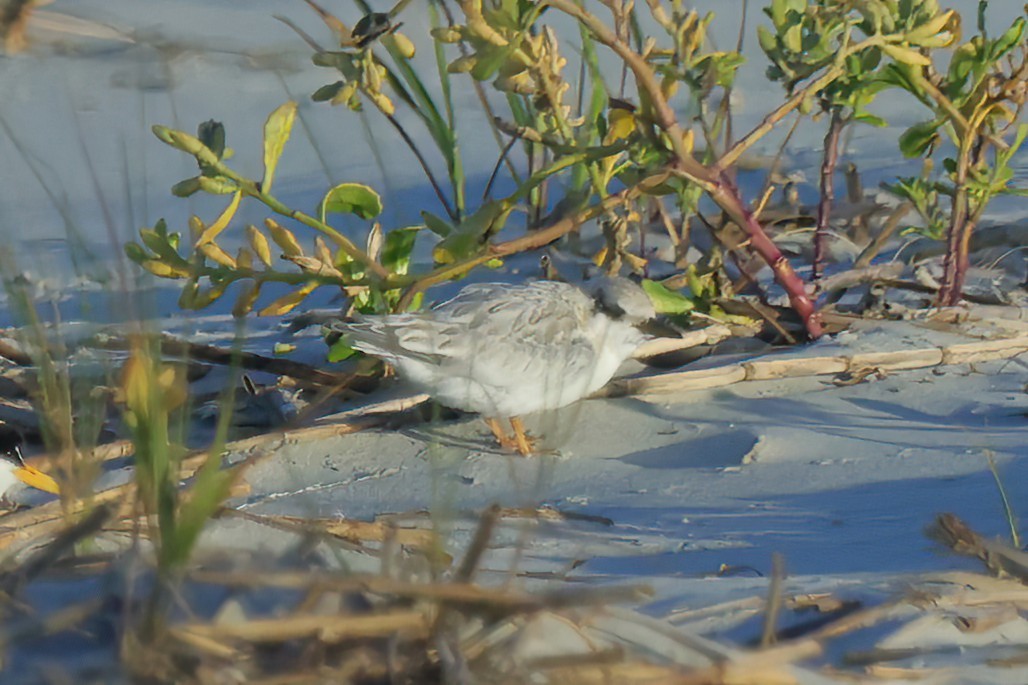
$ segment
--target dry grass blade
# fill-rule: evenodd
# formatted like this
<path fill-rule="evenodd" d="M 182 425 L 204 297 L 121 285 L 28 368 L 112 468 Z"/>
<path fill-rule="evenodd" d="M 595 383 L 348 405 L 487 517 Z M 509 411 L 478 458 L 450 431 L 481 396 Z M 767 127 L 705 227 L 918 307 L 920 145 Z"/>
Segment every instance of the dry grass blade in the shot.
<path fill-rule="evenodd" d="M 344 576 L 315 572 L 254 572 L 238 573 L 215 571 L 193 571 L 188 577 L 198 582 L 233 587 L 303 589 L 317 588 L 345 592 L 365 592 L 377 595 L 439 602 L 462 606 L 467 610 L 481 609 L 503 614 L 569 607 L 639 601 L 650 595 L 649 589 L 643 586 L 620 586 L 612 588 L 586 588 L 564 589 L 531 595 L 507 590 L 501 591 L 472 584 L 452 583 L 422 583 L 403 581 L 381 576 L 357 574 Z"/>
<path fill-rule="evenodd" d="M 58 535 L 44 547 L 35 553 L 17 568 L 0 577 L 0 589 L 9 595 L 16 594 L 19 589 L 33 580 L 71 550 L 80 541 L 98 532 L 113 515 L 113 508 L 99 504 L 89 515 Z"/>
<path fill-rule="evenodd" d="M 40 618 L 33 617 L 26 621 L 21 621 L 5 619 L 4 625 L 0 632 L 0 648 L 5 648 L 16 642 L 54 634 L 74 628 L 86 620 L 96 615 L 106 602 L 106 598 L 101 597 L 88 600 L 84 602 L 63 608 L 48 615 Z"/>
<path fill-rule="evenodd" d="M 428 634 L 429 621 L 424 611 L 412 610 L 400 610 L 367 615 L 345 615 L 335 616 L 313 615 L 301 615 L 224 624 L 193 623 L 172 628 L 172 636 L 188 635 L 185 640 L 197 637 L 218 641 L 233 640 L 256 643 L 277 643 L 291 640 L 315 637 L 329 643 L 397 635 L 410 638 L 423 638 Z"/>
<path fill-rule="evenodd" d="M 772 569 L 768 592 L 768 597 L 762 634 L 760 643 L 762 648 L 768 648 L 776 642 L 776 635 L 777 625 L 783 602 L 783 587 L 785 576 L 784 560 L 779 552 L 772 555 Z"/>
<path fill-rule="evenodd" d="M 359 545 L 367 543 L 384 543 L 389 539 L 402 546 L 424 551 L 434 544 L 435 533 L 431 530 L 416 528 L 403 528 L 388 522 L 375 521 L 371 522 L 340 518 L 328 519 L 313 519 L 279 515 L 262 515 L 226 508 L 220 512 L 219 516 L 242 518 L 253 522 L 298 532 L 326 535 Z"/>
<path fill-rule="evenodd" d="M 486 509 L 480 518 L 479 523 L 471 543 L 460 566 L 454 574 L 454 580 L 459 583 L 467 583 L 472 580 L 491 539 L 497 522 L 500 516 L 500 509 L 496 504 Z"/>

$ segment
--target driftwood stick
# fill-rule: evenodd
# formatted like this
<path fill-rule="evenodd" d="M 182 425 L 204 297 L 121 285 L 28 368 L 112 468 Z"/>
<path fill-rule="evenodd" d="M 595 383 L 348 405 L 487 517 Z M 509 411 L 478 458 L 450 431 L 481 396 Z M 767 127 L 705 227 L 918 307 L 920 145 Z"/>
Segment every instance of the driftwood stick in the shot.
<path fill-rule="evenodd" d="M 725 386 L 744 381 L 831 375 L 873 367 L 884 372 L 1012 358 L 1028 352 L 1028 332 L 1010 337 L 954 344 L 947 346 L 885 352 L 828 355 L 812 357 L 767 357 L 720 367 L 614 380 L 593 397 L 614 397 L 630 395 L 647 395 L 691 391 Z"/>

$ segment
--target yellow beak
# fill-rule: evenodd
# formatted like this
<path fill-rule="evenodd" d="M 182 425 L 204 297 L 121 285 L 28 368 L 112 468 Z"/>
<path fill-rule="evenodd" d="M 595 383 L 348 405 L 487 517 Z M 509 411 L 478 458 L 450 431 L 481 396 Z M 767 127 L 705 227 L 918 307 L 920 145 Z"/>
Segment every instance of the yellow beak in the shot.
<path fill-rule="evenodd" d="M 24 465 L 14 469 L 14 475 L 27 485 L 34 488 L 53 494 L 59 494 L 59 486 L 53 478 L 32 466 Z"/>

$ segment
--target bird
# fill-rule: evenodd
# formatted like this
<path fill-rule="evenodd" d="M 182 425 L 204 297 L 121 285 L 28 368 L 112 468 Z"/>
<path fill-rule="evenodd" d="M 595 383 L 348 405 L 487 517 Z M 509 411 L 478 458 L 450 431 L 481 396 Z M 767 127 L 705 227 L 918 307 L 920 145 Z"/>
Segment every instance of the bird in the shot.
<path fill-rule="evenodd" d="M 10 501 L 11 495 L 25 485 L 52 494 L 59 494 L 59 486 L 53 478 L 45 473 L 27 464 L 24 460 L 19 445 L 4 446 L 0 454 L 0 500 Z"/>
<path fill-rule="evenodd" d="M 447 407 L 481 414 L 500 445 L 529 457 L 534 448 L 525 431 L 521 415 L 562 408 L 600 389 L 648 336 L 639 327 L 656 317 L 654 306 L 643 288 L 624 277 L 603 277 L 579 287 L 560 281 L 534 281 L 516 284 L 488 283 L 466 285 L 456 296 L 422 312 L 358 316 L 353 321 L 332 326 L 346 335 L 350 347 L 388 362 L 398 370 L 400 376 Z M 500 418 L 510 422 L 513 438 L 503 429 Z"/>

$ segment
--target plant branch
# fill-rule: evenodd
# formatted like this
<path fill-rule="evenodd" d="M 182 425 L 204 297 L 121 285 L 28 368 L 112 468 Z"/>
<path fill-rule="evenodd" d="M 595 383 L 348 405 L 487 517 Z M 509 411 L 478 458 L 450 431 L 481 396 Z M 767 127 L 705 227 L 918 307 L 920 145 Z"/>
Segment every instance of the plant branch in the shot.
<path fill-rule="evenodd" d="M 837 167 L 841 132 L 846 122 L 842 115 L 839 107 L 833 107 L 828 131 L 824 140 L 823 158 L 820 175 L 820 196 L 817 219 L 813 241 L 812 280 L 816 281 L 820 279 L 823 272 L 825 256 L 825 239 L 830 219 L 834 197 L 834 174 Z"/>
<path fill-rule="evenodd" d="M 792 306 L 802 319 L 811 339 L 819 338 L 824 331 L 814 306 L 806 292 L 805 284 L 744 204 L 738 190 L 724 171 L 720 162 L 711 168 L 706 167 L 693 157 L 684 139 L 684 134 L 652 68 L 642 56 L 621 40 L 598 18 L 570 0 L 547 0 L 546 4 L 575 18 L 590 30 L 597 40 L 615 52 L 633 72 L 639 88 L 645 92 L 656 123 L 665 133 L 676 159 L 672 166 L 678 171 L 701 186 L 726 214 L 749 234 L 751 246 L 771 268 L 776 280 L 788 295 Z M 841 67 L 836 66 L 803 90 L 822 88 L 843 73 Z M 728 159 L 733 160 L 759 137 L 755 131 L 734 146 Z M 803 98 L 796 95 L 790 101 L 792 108 L 781 108 L 780 118 L 799 105 Z"/>

